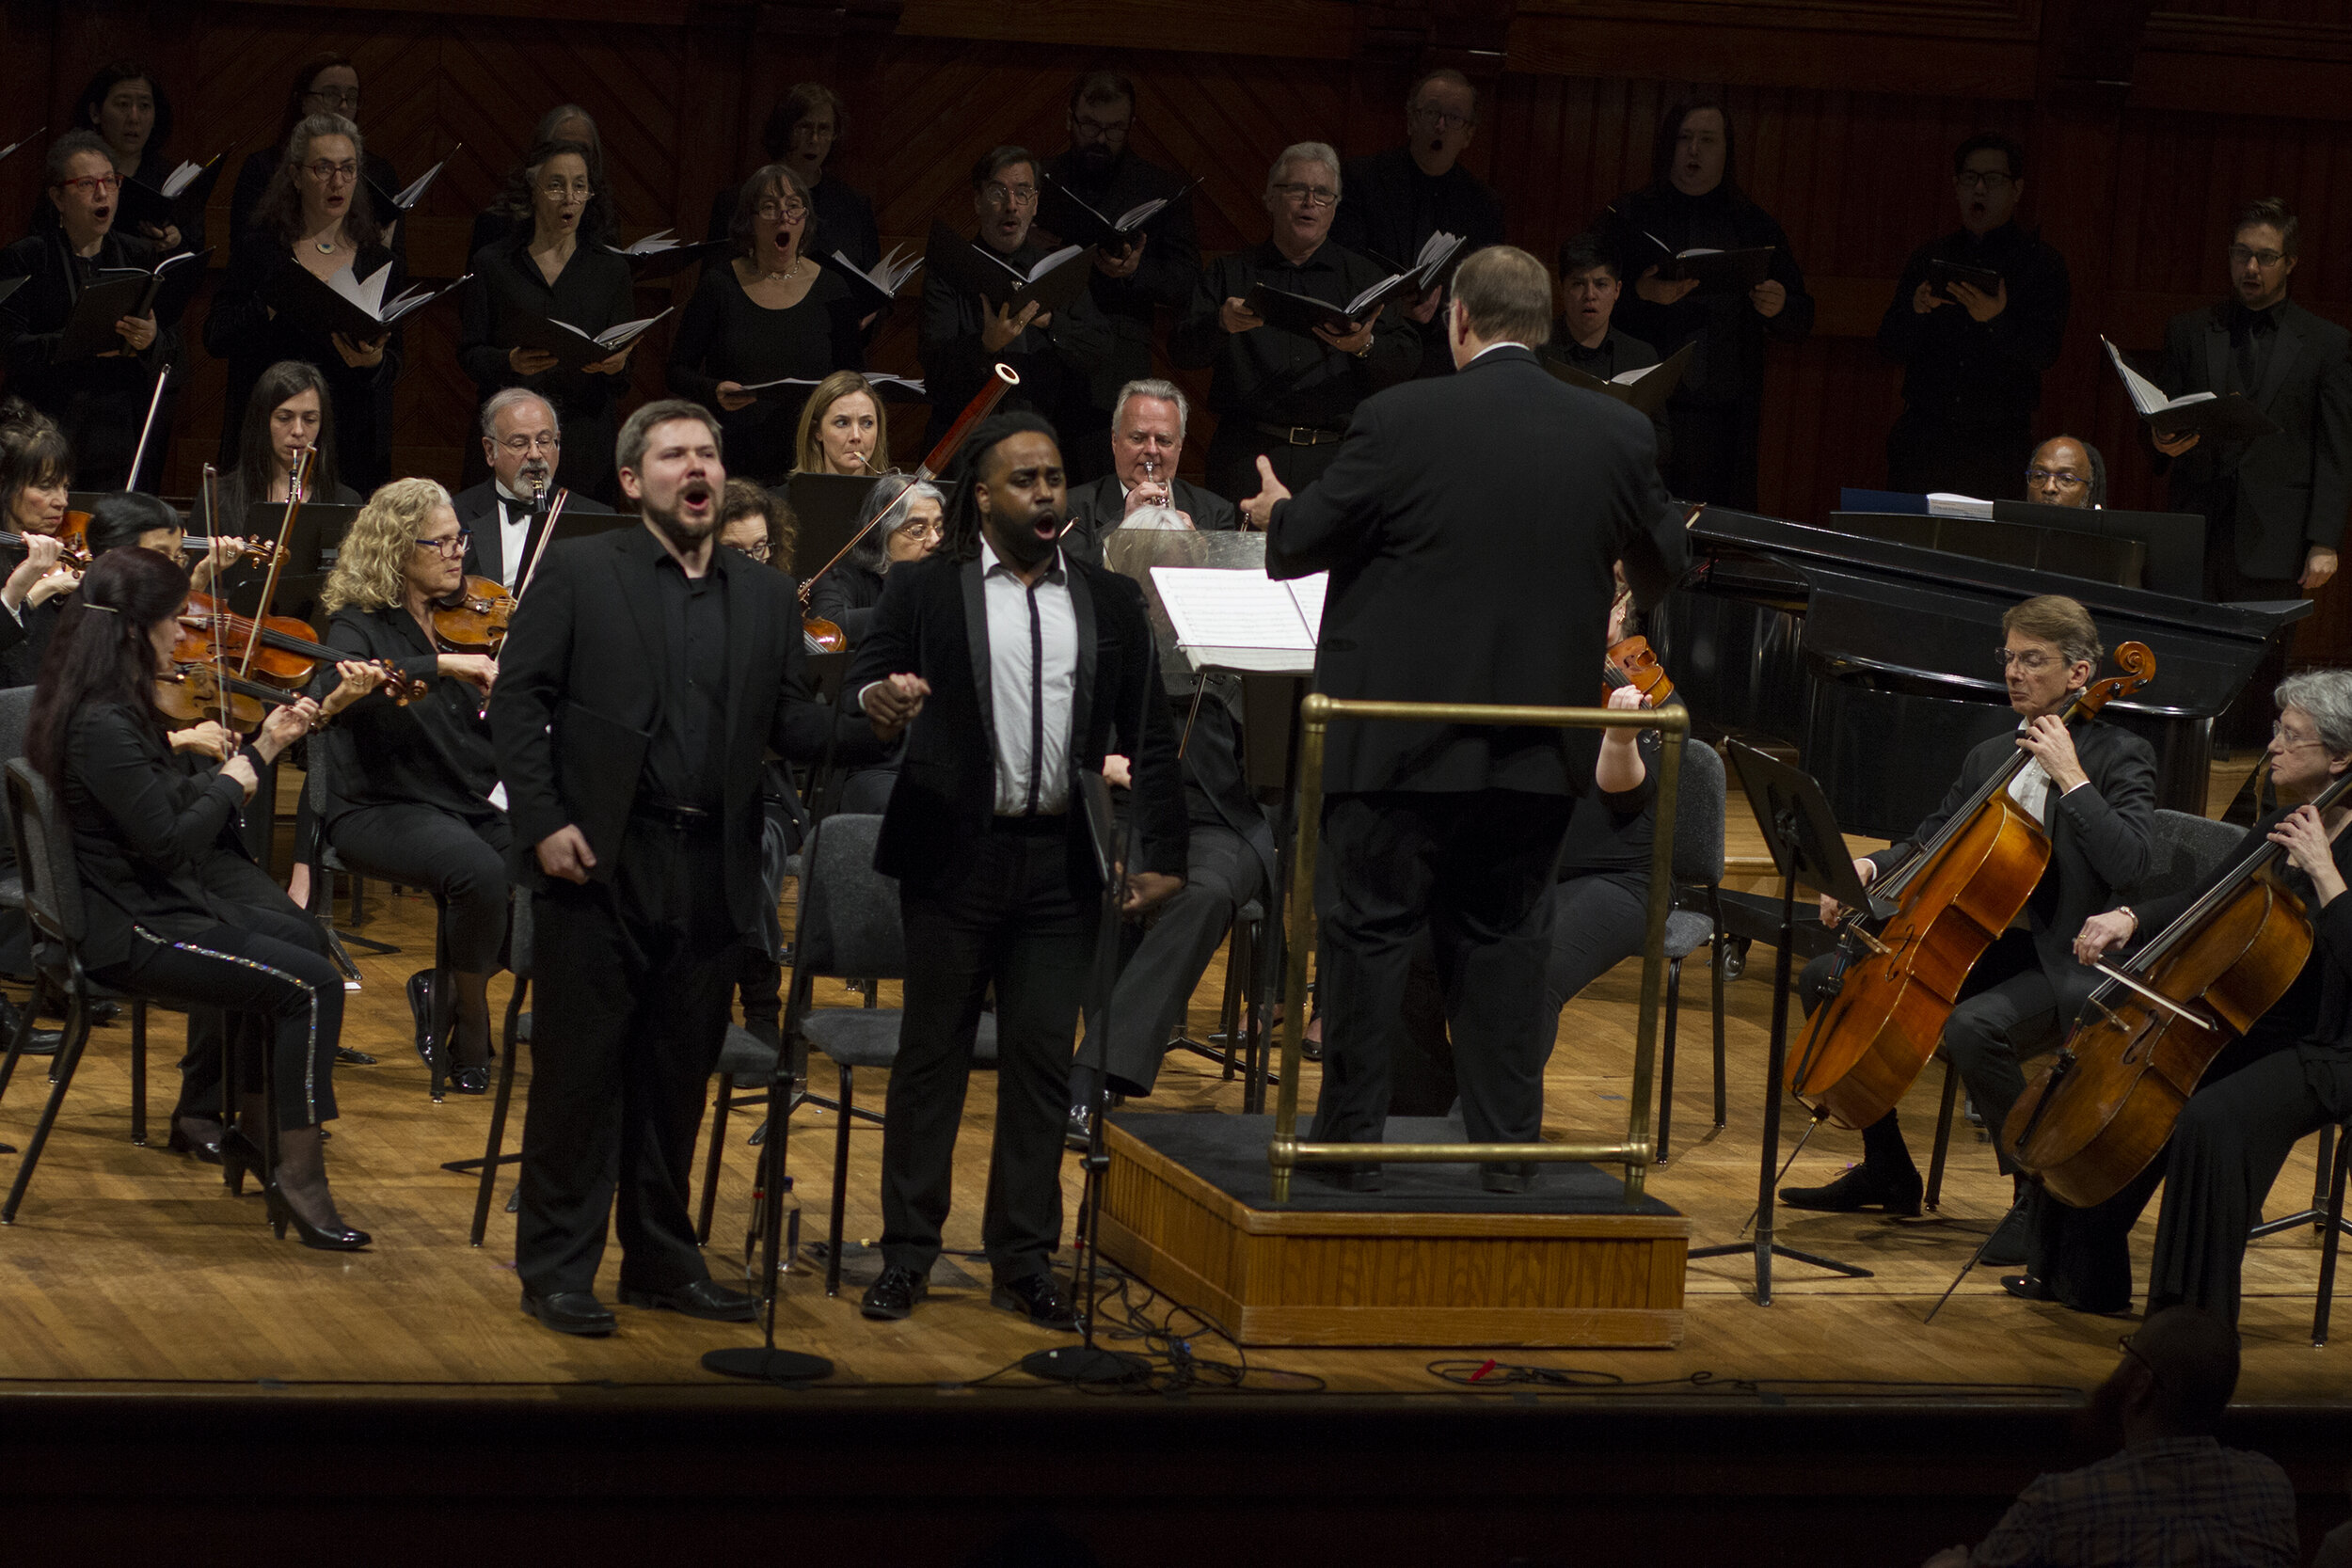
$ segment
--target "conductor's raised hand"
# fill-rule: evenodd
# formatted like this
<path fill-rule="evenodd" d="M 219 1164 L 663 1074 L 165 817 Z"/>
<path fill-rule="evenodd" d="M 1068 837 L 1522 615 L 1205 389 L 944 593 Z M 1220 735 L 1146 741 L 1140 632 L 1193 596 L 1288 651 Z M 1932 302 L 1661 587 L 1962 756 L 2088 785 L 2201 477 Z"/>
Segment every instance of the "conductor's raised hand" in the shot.
<path fill-rule="evenodd" d="M 579 884 L 586 883 L 596 860 L 582 832 L 576 825 L 566 824 L 539 842 L 534 851 L 542 870 L 548 876 Z"/>
<path fill-rule="evenodd" d="M 1293 494 L 1275 473 L 1270 460 L 1262 453 L 1255 460 L 1263 483 L 1257 495 L 1243 501 L 1240 508 L 1248 528 L 1262 531 L 1269 526 L 1272 509 L 1280 501 L 1292 498 Z"/>
<path fill-rule="evenodd" d="M 899 673 L 868 686 L 862 694 L 862 704 L 876 736 L 884 740 L 894 739 L 919 714 L 930 689 L 927 681 L 914 674 Z"/>

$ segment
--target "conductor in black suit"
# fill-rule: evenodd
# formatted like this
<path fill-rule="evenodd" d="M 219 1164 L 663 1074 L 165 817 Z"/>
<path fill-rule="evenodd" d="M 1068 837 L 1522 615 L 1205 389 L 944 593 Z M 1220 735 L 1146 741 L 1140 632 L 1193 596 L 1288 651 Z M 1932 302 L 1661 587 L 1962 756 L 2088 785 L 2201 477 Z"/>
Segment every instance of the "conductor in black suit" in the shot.
<path fill-rule="evenodd" d="M 622 1244 L 621 1299 L 719 1321 L 749 1320 L 755 1300 L 709 1279 L 685 1202 L 695 1132 L 746 947 L 762 940 L 762 762 L 770 748 L 794 760 L 823 754 L 830 716 L 810 695 L 793 580 L 714 543 L 724 479 L 716 419 L 698 404 L 672 400 L 641 406 L 624 425 L 615 451 L 620 483 L 644 524 L 551 546 L 504 643 L 488 715 L 517 852 L 516 873 L 535 888 L 535 1069 L 525 1122 L 516 1258 L 525 1310 L 561 1333 L 610 1334 L 615 1319 L 592 1292 L 611 1213 Z M 843 739 L 843 753 L 872 747 L 862 724 Z"/>
<path fill-rule="evenodd" d="M 468 538 L 464 565 L 466 575 L 487 577 L 511 589 L 516 587 L 537 549 L 552 498 L 563 448 L 559 416 L 546 398 L 527 388 L 507 388 L 493 393 L 482 407 L 482 438 L 492 477 L 452 498 L 461 527 Z M 566 513 L 610 515 L 612 509 L 587 496 L 575 494 L 566 500 Z"/>
<path fill-rule="evenodd" d="M 2206 516 L 2206 591 L 2214 602 L 2296 598 L 2312 595 L 2338 570 L 2338 548 L 2351 495 L 2346 473 L 2352 469 L 2352 336 L 2286 297 L 2297 253 L 2297 218 L 2285 202 L 2274 197 L 2254 202 L 2238 217 L 2230 246 L 2233 298 L 2177 316 L 2169 325 L 2161 387 L 2172 398 L 2195 391 L 2245 394 L 2280 428 L 2253 441 L 2202 441 L 2196 434 L 2151 438 L 2170 467 L 2170 507 Z"/>
<path fill-rule="evenodd" d="M 1616 562 L 1622 560 L 1638 602 L 1654 602 L 1685 566 L 1689 546 L 1658 478 L 1650 423 L 1624 403 L 1557 381 L 1533 352 L 1550 330 L 1551 285 L 1542 263 L 1516 246 L 1490 246 L 1462 263 L 1445 321 L 1458 374 L 1386 390 L 1359 407 L 1341 454 L 1323 479 L 1295 498 L 1264 468 L 1265 488 L 1243 509 L 1268 528 L 1267 570 L 1279 578 L 1330 571 L 1318 655 L 1317 689 L 1336 698 L 1532 705 L 1587 704 L 1602 658 Z M 1326 1031 L 1324 1079 L 1312 1139 L 1377 1142 L 1384 1127 L 1411 950 L 1423 928 L 1433 940 L 1470 1138 L 1477 1141 L 1533 1142 L 1540 1135 L 1549 888 L 1576 796 L 1593 777 L 1598 748 L 1591 731 L 1342 722 L 1327 740 L 1318 886 Z M 1490 1191 L 1525 1191 L 1532 1170 L 1490 1165 L 1483 1177 Z M 1332 1174 L 1341 1186 L 1377 1186 L 1377 1173 L 1343 1168 Z"/>
<path fill-rule="evenodd" d="M 891 573 L 849 678 L 862 708 L 884 740 L 913 727 L 878 841 L 876 869 L 899 879 L 906 950 L 926 956 L 906 976 L 901 1037 L 885 1108 L 882 1193 L 883 1272 L 861 1303 L 868 1319 L 904 1319 L 926 1293 L 950 1203 L 953 1155 L 984 993 L 994 985 L 998 1054 L 996 1130 L 981 1229 L 997 1305 L 1045 1327 L 1073 1327 L 1076 1311 L 1049 1264 L 1061 1229 L 1059 1167 L 1073 1039 L 1092 960 L 1104 888 L 1081 783 L 1113 753 L 1132 758 L 1141 858 L 1129 865 L 1127 909 L 1138 911 L 1181 888 L 1187 840 L 1174 736 L 1161 694 L 1155 645 L 1139 586 L 1059 548 L 1067 499 L 1061 454 L 1051 427 L 1032 414 L 994 417 L 974 432 L 942 548 Z"/>

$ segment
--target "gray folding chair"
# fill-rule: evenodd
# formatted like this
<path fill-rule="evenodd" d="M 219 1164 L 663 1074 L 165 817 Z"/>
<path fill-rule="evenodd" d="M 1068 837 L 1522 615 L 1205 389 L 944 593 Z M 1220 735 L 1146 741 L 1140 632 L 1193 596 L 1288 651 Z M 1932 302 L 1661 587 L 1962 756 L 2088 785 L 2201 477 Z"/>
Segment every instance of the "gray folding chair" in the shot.
<path fill-rule="evenodd" d="M 1725 868 L 1726 769 L 1720 754 L 1704 743 L 1685 742 L 1678 787 L 1671 865 L 1677 905 L 1669 911 L 1661 952 L 1668 964 L 1660 1076 L 1657 1163 L 1664 1164 L 1668 1158 L 1678 1011 L 1679 979 L 1684 960 L 1701 948 L 1709 948 L 1712 999 L 1713 1127 L 1719 1131 L 1726 1125 L 1724 956 L 1728 942 L 1722 918 L 1721 883 Z M 1703 904 L 1705 912 L 1681 906 L 1687 901 Z"/>

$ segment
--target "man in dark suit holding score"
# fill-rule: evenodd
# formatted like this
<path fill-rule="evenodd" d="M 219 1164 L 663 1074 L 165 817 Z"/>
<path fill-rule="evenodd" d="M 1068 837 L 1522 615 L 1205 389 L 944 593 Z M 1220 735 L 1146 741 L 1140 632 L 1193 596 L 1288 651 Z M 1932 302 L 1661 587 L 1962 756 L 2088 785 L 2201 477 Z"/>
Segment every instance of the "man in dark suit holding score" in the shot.
<path fill-rule="evenodd" d="M 1268 572 L 1281 578 L 1329 570 L 1316 689 L 1337 698 L 1561 705 L 1590 704 L 1597 690 L 1616 562 L 1645 605 L 1661 595 L 1687 562 L 1688 543 L 1656 474 L 1654 432 L 1629 404 L 1558 382 L 1533 352 L 1550 331 L 1551 286 L 1542 263 L 1516 246 L 1491 246 L 1462 263 L 1445 320 L 1457 375 L 1390 388 L 1359 406 L 1340 455 L 1322 479 L 1294 499 L 1262 461 L 1264 488 L 1243 507 L 1252 524 L 1268 529 Z M 1327 1045 L 1315 1141 L 1377 1141 L 1384 1124 L 1411 949 L 1424 927 L 1433 939 L 1457 1060 L 1467 1128 L 1473 1141 L 1529 1142 L 1540 1136 L 1549 886 L 1575 797 L 1593 776 L 1597 741 L 1590 731 L 1345 721 L 1333 727 L 1327 748 L 1318 893 Z M 1490 1190 L 1525 1191 L 1532 1170 L 1489 1166 Z M 1377 1174 L 1342 1169 L 1342 1186 L 1375 1187 Z"/>

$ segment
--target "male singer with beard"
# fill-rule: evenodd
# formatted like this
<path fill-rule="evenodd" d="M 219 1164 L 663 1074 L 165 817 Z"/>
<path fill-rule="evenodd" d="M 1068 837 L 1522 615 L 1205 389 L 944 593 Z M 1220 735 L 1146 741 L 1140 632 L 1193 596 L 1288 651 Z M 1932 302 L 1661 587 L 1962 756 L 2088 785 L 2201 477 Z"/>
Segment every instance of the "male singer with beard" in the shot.
<path fill-rule="evenodd" d="M 1073 1042 L 1099 928 L 1104 885 L 1079 779 L 1101 772 L 1106 752 L 1132 758 L 1141 856 L 1130 866 L 1125 910 L 1139 912 L 1182 888 L 1188 837 L 1174 732 L 1161 692 L 1155 645 L 1139 586 L 1059 548 L 1067 505 L 1063 461 L 1052 428 L 1031 414 L 992 418 L 972 434 L 945 542 L 932 555 L 891 571 L 848 685 L 882 739 L 913 728 L 877 845 L 876 868 L 899 880 L 906 951 L 921 956 L 905 979 L 903 1027 L 885 1107 L 882 1186 L 883 1271 L 861 1303 L 868 1319 L 903 1320 L 925 1296 L 950 1205 L 953 1155 L 984 993 L 994 985 L 998 1064 L 995 1134 L 981 1233 L 993 1278 L 992 1303 L 1046 1328 L 1071 1328 L 1077 1319 L 1069 1292 L 1050 1270 L 1061 1222 L 1060 1159 Z"/>
<path fill-rule="evenodd" d="M 761 943 L 761 763 L 770 747 L 794 760 L 823 754 L 829 712 L 810 696 L 794 581 L 715 544 L 724 477 L 716 419 L 698 404 L 669 399 L 641 406 L 624 425 L 615 449 L 619 483 L 644 525 L 551 545 L 514 621 L 487 711 L 516 844 L 516 876 L 534 891 L 536 987 L 533 1075 L 524 1130 L 516 1258 L 525 1310 L 559 1333 L 607 1335 L 615 1317 L 593 1293 L 610 1213 L 621 1240 L 623 1302 L 728 1322 L 752 1318 L 755 1299 L 710 1280 L 686 1205 L 694 1136 L 746 944 Z M 878 752 L 862 725 L 843 733 L 841 756 Z"/>

